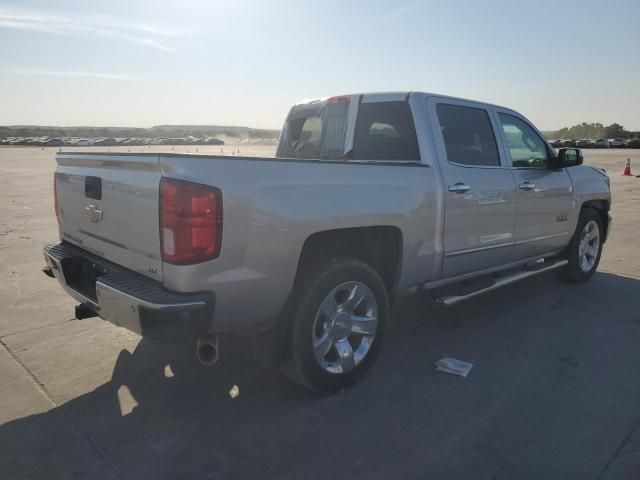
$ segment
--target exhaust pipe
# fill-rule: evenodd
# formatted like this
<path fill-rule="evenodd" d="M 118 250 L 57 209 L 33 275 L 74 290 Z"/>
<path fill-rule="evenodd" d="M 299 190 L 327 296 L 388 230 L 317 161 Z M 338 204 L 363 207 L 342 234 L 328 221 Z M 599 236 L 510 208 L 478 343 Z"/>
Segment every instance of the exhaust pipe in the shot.
<path fill-rule="evenodd" d="M 198 359 L 204 366 L 211 366 L 217 363 L 219 351 L 217 334 L 209 334 L 209 335 L 198 337 L 196 353 Z"/>

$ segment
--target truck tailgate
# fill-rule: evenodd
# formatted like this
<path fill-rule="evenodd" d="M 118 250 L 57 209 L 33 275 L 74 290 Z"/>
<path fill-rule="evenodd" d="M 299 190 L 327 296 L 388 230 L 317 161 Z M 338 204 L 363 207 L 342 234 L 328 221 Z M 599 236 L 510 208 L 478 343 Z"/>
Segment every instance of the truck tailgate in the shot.
<path fill-rule="evenodd" d="M 162 174 L 157 155 L 132 155 L 77 153 L 59 153 L 55 156 L 58 164 L 55 180 L 61 238 L 99 256 L 150 277 L 161 281 L 163 277 L 159 233 L 159 184 Z"/>

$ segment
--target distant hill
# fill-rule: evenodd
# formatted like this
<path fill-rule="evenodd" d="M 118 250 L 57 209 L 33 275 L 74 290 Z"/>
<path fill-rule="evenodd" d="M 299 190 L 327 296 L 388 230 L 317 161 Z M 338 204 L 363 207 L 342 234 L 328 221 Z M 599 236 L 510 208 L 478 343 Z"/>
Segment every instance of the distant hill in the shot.
<path fill-rule="evenodd" d="M 0 137 L 18 136 L 25 137 L 38 137 L 42 136 L 55 137 L 139 137 L 143 138 L 164 137 L 177 138 L 191 136 L 224 136 L 242 139 L 246 138 L 253 139 L 270 139 L 279 137 L 279 130 L 265 129 L 257 129 L 239 126 L 197 125 L 160 125 L 149 128 L 73 126 L 68 127 L 50 126 L 16 125 L 0 126 Z"/>
<path fill-rule="evenodd" d="M 184 136 L 192 135 L 196 136 L 209 135 L 213 136 L 218 135 L 225 135 L 230 137 L 247 138 L 278 138 L 280 130 L 264 129 L 257 129 L 240 126 L 197 125 L 158 125 L 150 128 L 149 131 L 161 136 L 170 136 L 167 132 L 177 133 L 182 132 Z"/>
<path fill-rule="evenodd" d="M 239 126 L 229 126 L 207 125 L 157 125 L 150 128 L 150 130 L 164 130 L 179 129 L 202 132 L 209 131 L 228 131 L 247 132 L 251 130 L 249 127 Z"/>

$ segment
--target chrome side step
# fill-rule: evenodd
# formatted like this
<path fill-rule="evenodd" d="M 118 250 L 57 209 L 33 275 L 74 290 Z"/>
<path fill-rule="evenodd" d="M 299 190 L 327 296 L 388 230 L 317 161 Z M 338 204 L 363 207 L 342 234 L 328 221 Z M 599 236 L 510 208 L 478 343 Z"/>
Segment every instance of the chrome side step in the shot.
<path fill-rule="evenodd" d="M 568 264 L 568 260 L 564 259 L 565 260 L 558 260 L 550 265 L 530 270 L 522 270 L 496 278 L 494 283 L 490 285 L 463 295 L 444 295 L 437 298 L 436 301 L 446 306 L 450 306 L 501 287 L 535 275 L 561 267 L 562 267 Z"/>

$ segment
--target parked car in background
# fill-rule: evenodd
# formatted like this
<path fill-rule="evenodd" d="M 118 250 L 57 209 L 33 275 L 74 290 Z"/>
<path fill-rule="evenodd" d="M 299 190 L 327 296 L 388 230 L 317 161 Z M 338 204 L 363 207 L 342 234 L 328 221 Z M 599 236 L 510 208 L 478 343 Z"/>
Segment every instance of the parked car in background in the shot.
<path fill-rule="evenodd" d="M 575 142 L 575 147 L 578 148 L 594 148 L 595 145 L 593 140 L 589 139 L 580 139 Z"/>
<path fill-rule="evenodd" d="M 640 148 L 640 138 L 632 138 L 634 139 L 630 139 L 625 142 L 625 147 L 628 148 Z"/>
<path fill-rule="evenodd" d="M 603 138 L 595 140 L 594 145 L 595 148 L 609 148 L 610 146 L 610 144 L 608 140 Z"/>
<path fill-rule="evenodd" d="M 625 146 L 625 142 L 624 139 L 616 138 L 614 139 L 609 139 L 609 144 L 611 148 L 622 148 Z"/>
<path fill-rule="evenodd" d="M 552 139 L 554 140 L 549 140 L 549 143 L 555 148 L 561 148 L 563 140 L 561 139 Z"/>
<path fill-rule="evenodd" d="M 98 138 L 100 139 L 96 139 L 93 143 L 94 146 L 115 146 L 119 143 L 113 138 Z"/>

